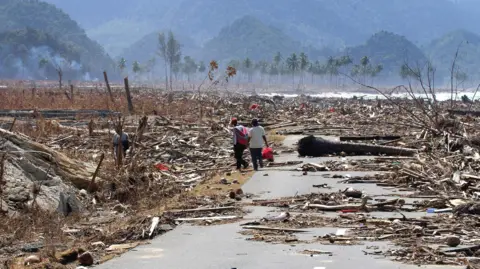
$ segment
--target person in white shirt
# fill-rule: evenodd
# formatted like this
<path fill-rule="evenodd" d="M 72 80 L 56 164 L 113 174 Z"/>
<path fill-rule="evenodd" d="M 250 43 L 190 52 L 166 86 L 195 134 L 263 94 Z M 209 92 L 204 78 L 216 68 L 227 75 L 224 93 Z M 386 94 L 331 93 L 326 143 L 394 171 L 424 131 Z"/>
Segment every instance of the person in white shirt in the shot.
<path fill-rule="evenodd" d="M 258 119 L 252 119 L 252 127 L 249 131 L 248 139 L 249 141 L 249 145 L 253 166 L 255 171 L 258 171 L 258 167 L 260 164 L 260 168 L 263 168 L 262 151 L 264 144 L 267 148 L 269 147 L 264 128 L 259 125 Z"/>

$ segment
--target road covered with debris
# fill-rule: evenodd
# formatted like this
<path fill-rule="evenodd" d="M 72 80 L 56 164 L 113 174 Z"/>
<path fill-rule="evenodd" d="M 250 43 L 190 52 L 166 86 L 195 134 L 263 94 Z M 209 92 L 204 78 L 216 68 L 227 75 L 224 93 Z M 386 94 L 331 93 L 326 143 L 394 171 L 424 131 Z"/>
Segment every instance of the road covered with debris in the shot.
<path fill-rule="evenodd" d="M 348 268 L 360 264 L 375 268 L 476 268 L 480 258 L 479 213 L 479 143 L 475 133 L 479 126 L 475 114 L 478 104 L 439 102 L 434 105 L 403 99 L 374 100 L 265 97 L 236 95 L 222 96 L 184 93 L 159 95 L 157 102 L 169 104 L 160 111 L 154 110 L 141 116 L 46 120 L 40 111 L 14 119 L 2 118 L 7 127 L 0 129 L 3 150 L 2 165 L 1 209 L 3 213 L 0 255 L 6 266 L 55 264 L 69 268 L 95 265 L 99 268 L 250 268 Z M 275 160 L 258 171 L 235 172 L 229 120 L 234 116 L 246 126 L 255 116 L 265 128 L 275 153 Z M 111 146 L 114 128 L 128 133 L 133 143 L 124 159 L 114 160 Z"/>

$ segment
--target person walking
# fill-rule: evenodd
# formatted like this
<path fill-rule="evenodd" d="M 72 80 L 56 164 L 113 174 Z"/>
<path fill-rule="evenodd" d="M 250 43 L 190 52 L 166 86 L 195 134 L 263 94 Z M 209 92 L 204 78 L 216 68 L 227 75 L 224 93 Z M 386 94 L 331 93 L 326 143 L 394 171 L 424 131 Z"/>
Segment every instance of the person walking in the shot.
<path fill-rule="evenodd" d="M 258 171 L 258 167 L 260 164 L 260 168 L 263 168 L 262 151 L 264 144 L 267 148 L 269 147 L 264 128 L 259 125 L 258 119 L 253 119 L 251 123 L 253 127 L 250 129 L 248 137 L 250 151 L 254 169 L 256 171 Z"/>
<path fill-rule="evenodd" d="M 248 162 L 246 162 L 243 158 L 243 154 L 248 145 L 248 132 L 247 128 L 243 126 L 238 124 L 238 122 L 236 118 L 232 118 L 231 123 L 233 127 L 233 142 L 234 156 L 236 160 L 236 164 L 237 170 L 241 170 L 242 165 L 245 170 L 248 166 Z"/>
<path fill-rule="evenodd" d="M 115 134 L 113 138 L 113 149 L 114 157 L 115 161 L 118 161 L 118 152 L 119 144 L 123 145 L 122 146 L 122 152 L 121 150 L 122 158 L 126 156 L 127 151 L 129 148 L 129 137 L 127 133 L 119 131 L 120 130 L 115 130 L 116 133 Z M 121 132 L 121 136 L 120 134 Z"/>

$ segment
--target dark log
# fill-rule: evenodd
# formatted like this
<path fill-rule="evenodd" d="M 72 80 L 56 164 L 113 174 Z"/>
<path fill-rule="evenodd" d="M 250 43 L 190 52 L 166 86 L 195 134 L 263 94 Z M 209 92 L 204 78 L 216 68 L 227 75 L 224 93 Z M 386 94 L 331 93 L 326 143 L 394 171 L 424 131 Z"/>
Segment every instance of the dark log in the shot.
<path fill-rule="evenodd" d="M 382 146 L 364 144 L 340 142 L 329 141 L 322 138 L 317 138 L 313 136 L 308 136 L 299 140 L 298 145 L 298 152 L 300 156 L 319 157 L 332 154 L 341 153 L 362 155 L 368 154 L 377 155 L 381 154 L 397 156 L 411 156 L 415 154 L 417 150 L 405 148 Z"/>
<path fill-rule="evenodd" d="M 447 110 L 450 114 L 455 115 L 465 115 L 480 116 L 480 111 L 476 111 L 462 110 L 455 110 L 449 109 L 451 110 Z"/>
<path fill-rule="evenodd" d="M 350 137 L 340 137 L 340 141 L 361 141 L 378 140 L 397 140 L 401 138 L 400 136 L 354 136 Z"/>
<path fill-rule="evenodd" d="M 77 119 L 77 116 L 100 117 L 104 118 L 111 116 L 116 116 L 120 115 L 120 112 L 116 112 L 107 110 L 38 110 L 37 112 L 44 118 L 52 118 L 64 120 L 73 120 Z M 30 110 L 0 110 L 0 117 L 26 118 L 30 118 L 34 116 L 36 110 L 32 109 Z"/>
<path fill-rule="evenodd" d="M 133 103 L 131 97 L 129 85 L 128 77 L 125 77 L 124 80 L 126 94 L 128 105 L 128 109 L 131 114 L 134 112 Z"/>
<path fill-rule="evenodd" d="M 114 102 L 114 100 L 110 85 L 108 79 L 108 77 L 106 71 L 103 72 L 105 82 L 106 84 L 109 95 L 112 102 L 113 104 Z"/>

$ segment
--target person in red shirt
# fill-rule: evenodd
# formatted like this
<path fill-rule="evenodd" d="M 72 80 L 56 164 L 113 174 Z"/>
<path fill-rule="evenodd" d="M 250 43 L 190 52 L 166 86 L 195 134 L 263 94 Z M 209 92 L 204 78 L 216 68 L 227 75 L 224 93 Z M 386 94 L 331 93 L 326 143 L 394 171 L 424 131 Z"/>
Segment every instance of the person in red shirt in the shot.
<path fill-rule="evenodd" d="M 248 145 L 248 132 L 247 128 L 243 126 L 238 124 L 238 122 L 236 118 L 232 118 L 231 122 L 231 126 L 233 126 L 232 133 L 233 131 L 233 143 L 234 155 L 236 160 L 236 164 L 237 170 L 240 170 L 243 164 L 243 168 L 246 169 L 248 166 L 248 162 L 246 162 L 243 158 L 243 154 Z"/>

